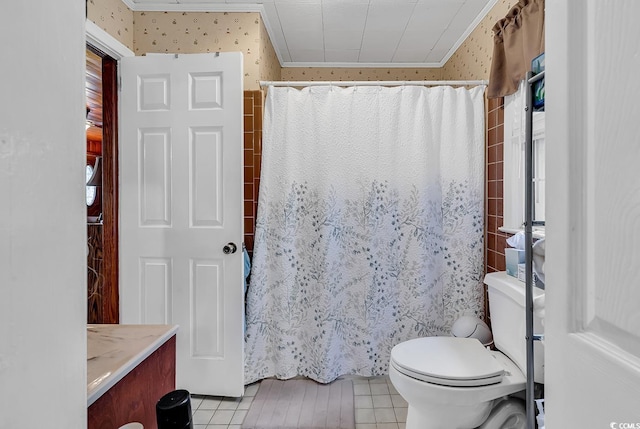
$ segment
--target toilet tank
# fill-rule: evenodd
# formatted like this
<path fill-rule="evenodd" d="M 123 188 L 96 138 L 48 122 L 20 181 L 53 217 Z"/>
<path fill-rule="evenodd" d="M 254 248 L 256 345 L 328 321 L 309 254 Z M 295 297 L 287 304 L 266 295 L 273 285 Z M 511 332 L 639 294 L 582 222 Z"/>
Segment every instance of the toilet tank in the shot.
<path fill-rule="evenodd" d="M 495 347 L 509 358 L 526 374 L 526 326 L 525 303 L 525 283 L 520 281 L 504 272 L 486 274 L 485 283 L 488 288 L 490 318 Z M 534 286 L 534 334 L 543 334 L 542 316 L 544 312 L 544 291 Z M 534 380 L 538 383 L 544 383 L 544 345 L 539 341 L 534 341 Z"/>

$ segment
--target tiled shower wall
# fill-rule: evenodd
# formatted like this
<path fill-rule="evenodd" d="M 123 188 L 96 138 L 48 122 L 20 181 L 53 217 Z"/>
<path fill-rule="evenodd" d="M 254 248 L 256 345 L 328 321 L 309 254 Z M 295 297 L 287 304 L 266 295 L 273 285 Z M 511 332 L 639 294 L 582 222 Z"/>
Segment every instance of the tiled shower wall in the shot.
<path fill-rule="evenodd" d="M 262 132 L 263 96 L 261 91 L 255 90 L 253 91 L 244 91 L 244 241 L 249 255 L 252 257 L 254 241 L 255 223 L 257 211 L 258 195 L 260 176 Z"/>
<path fill-rule="evenodd" d="M 504 202 L 503 198 L 504 122 L 504 107 L 503 98 L 488 100 L 486 162 L 486 197 L 485 224 L 486 228 L 485 267 L 486 272 L 505 271 L 505 261 L 504 250 L 507 246 L 506 242 L 507 234 L 499 231 L 498 228 L 503 225 L 503 216 Z"/>

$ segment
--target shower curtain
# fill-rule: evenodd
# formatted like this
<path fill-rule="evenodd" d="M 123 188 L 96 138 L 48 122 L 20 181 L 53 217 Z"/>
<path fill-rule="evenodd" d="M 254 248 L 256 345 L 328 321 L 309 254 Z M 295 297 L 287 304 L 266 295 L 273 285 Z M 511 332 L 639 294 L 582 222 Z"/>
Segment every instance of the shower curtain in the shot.
<path fill-rule="evenodd" d="M 251 279 L 247 295 L 245 365 L 245 383 L 273 376 L 284 379 L 300 375 L 325 383 L 347 374 L 370 376 L 387 374 L 390 351 L 395 344 L 419 336 L 448 335 L 451 323 L 464 314 L 482 315 L 483 303 L 484 86 L 470 89 L 446 87 L 341 87 L 323 86 L 302 89 L 269 87 L 265 106 L 262 167 Z"/>

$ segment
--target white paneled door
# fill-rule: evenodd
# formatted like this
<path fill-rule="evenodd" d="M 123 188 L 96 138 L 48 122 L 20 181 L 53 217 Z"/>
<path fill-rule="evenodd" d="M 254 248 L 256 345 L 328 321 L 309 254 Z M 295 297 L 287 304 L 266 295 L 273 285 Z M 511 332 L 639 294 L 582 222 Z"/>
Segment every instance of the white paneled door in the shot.
<path fill-rule="evenodd" d="M 120 123 L 120 323 L 176 324 L 180 326 L 177 336 L 177 386 L 197 394 L 241 396 L 243 392 L 243 275 L 242 236 L 243 232 L 242 143 L 242 53 L 155 55 L 125 58 L 121 60 Z"/>
<path fill-rule="evenodd" d="M 547 396 L 546 428 L 640 429 L 640 179 L 638 174 L 640 155 L 640 105 L 639 54 L 640 26 L 636 23 L 640 13 L 640 1 L 555 0 L 546 2 L 546 55 L 547 145 L 546 314 L 545 323 L 546 343 L 545 392 Z"/>

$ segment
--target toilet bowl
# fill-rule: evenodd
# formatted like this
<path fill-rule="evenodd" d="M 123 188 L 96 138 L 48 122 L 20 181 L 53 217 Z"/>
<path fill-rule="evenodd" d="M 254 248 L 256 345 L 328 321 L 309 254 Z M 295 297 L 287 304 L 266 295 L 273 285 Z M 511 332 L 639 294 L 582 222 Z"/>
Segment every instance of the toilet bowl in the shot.
<path fill-rule="evenodd" d="M 516 429 L 525 428 L 527 416 L 525 405 L 523 400 L 521 399 L 506 397 L 495 401 L 491 412 L 488 418 L 478 429 Z"/>
<path fill-rule="evenodd" d="M 502 353 L 485 349 L 477 339 L 449 337 L 428 337 L 411 340 L 400 344 L 392 348 L 389 372 L 390 379 L 397 391 L 409 404 L 406 429 L 465 429 L 478 427 L 485 421 L 493 409 L 494 401 L 508 395 L 525 389 L 526 379 L 518 367 Z"/>
<path fill-rule="evenodd" d="M 474 338 L 442 337 L 428 337 L 409 340 L 397 345 L 392 349 L 389 367 L 390 380 L 398 392 L 408 403 L 406 429 L 517 429 L 525 427 L 526 415 L 521 400 L 508 396 L 526 389 L 526 370 L 524 321 L 525 317 L 524 288 L 522 284 L 504 273 L 490 273 L 484 279 L 488 287 L 493 336 L 497 350 L 490 350 Z M 542 344 L 536 344 L 534 375 L 536 382 L 544 383 L 543 353 Z M 542 334 L 542 320 L 534 315 L 534 329 Z M 533 295 L 542 296 L 545 292 L 538 290 Z"/>

